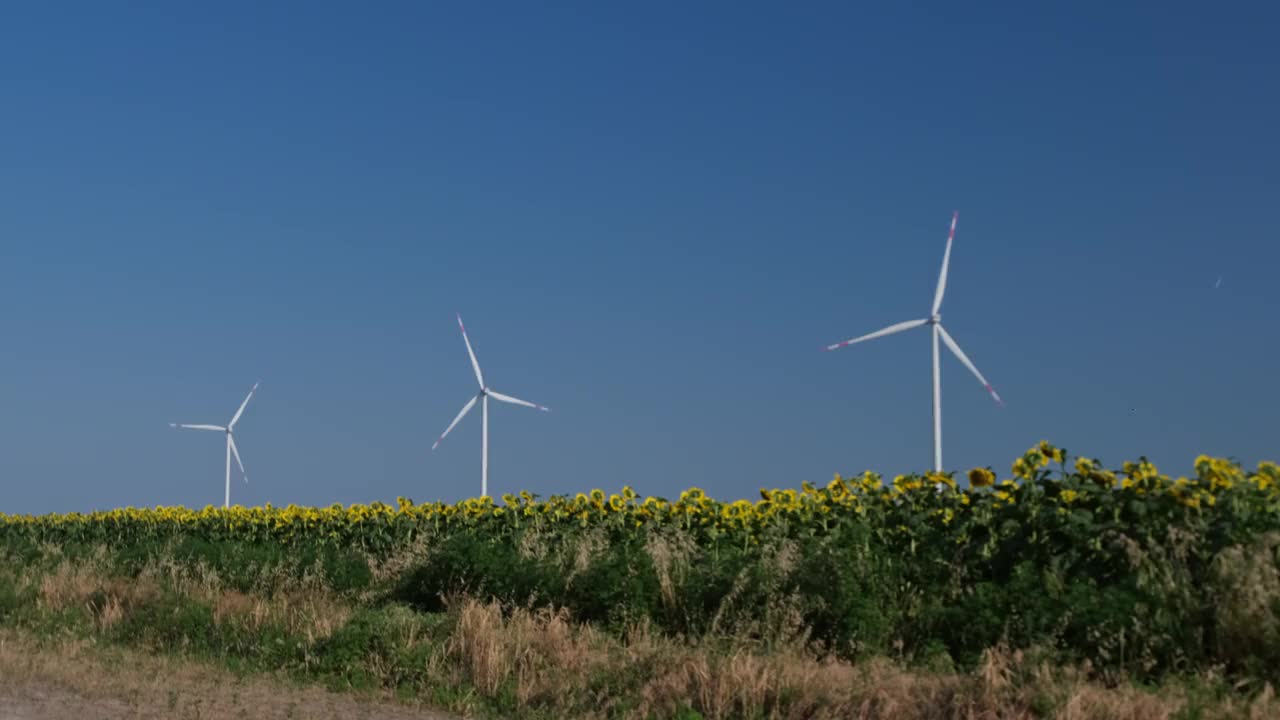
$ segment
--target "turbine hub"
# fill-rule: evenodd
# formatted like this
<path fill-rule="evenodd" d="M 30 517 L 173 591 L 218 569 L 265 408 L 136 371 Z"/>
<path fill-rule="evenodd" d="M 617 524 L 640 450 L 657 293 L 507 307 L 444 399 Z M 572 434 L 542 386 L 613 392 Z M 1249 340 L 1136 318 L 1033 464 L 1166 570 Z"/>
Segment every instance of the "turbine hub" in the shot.
<path fill-rule="evenodd" d="M 928 319 L 928 324 L 939 324 L 941 319 L 940 314 L 935 314 Z"/>

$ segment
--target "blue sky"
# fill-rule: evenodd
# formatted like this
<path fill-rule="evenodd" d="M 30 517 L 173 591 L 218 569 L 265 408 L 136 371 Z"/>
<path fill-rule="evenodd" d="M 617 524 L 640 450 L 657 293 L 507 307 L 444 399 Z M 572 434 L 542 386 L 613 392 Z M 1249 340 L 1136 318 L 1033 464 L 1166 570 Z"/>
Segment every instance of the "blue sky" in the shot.
<path fill-rule="evenodd" d="M 1000 410 L 952 357 L 943 358 L 944 451 L 948 468 L 1007 464 L 1041 437 L 1114 463 L 1146 453 L 1170 472 L 1185 472 L 1199 451 L 1254 461 L 1277 457 L 1276 211 L 1280 194 L 1275 4 L 1163 6 L 1158 12 L 1109 5 L 859 8 L 852 4 L 646 3 L 622 10 L 597 4 L 227 3 L 199 6 L 45 3 L 7 9 L 0 34 L 0 511 L 26 512 L 221 502 L 223 449 L 217 435 L 170 430 L 169 421 L 225 423 L 253 381 L 264 382 L 237 434 L 253 484 L 232 486 L 235 503 L 459 499 L 479 490 L 480 418 L 472 416 L 432 454 L 429 447 L 474 389 L 453 313 L 461 311 L 492 387 L 553 407 L 551 415 L 500 405 L 491 416 L 491 491 L 569 492 L 596 486 L 670 495 L 691 484 L 728 498 L 870 468 L 888 473 L 928 468 L 931 449 L 929 338 L 924 330 L 829 354 L 821 346 L 927 313 L 952 209 L 961 213 L 944 316 L 948 328 L 1008 402 Z"/>

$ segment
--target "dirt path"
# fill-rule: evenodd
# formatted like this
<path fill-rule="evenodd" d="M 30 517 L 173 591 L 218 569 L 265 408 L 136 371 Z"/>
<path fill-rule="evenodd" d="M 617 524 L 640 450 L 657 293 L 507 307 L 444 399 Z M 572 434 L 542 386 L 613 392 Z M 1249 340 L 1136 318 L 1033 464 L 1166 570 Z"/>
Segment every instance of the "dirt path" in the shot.
<path fill-rule="evenodd" d="M 232 703 L 216 701 L 191 689 L 171 707 L 167 702 L 155 703 L 145 701 L 112 699 L 96 691 L 89 696 L 67 688 L 35 681 L 27 681 L 16 687 L 10 687 L 6 681 L 0 679 L 0 720 L 134 720 L 142 718 L 199 718 L 207 720 L 220 720 L 224 718 L 272 718 L 341 720 L 360 718 L 367 720 L 444 720 L 446 716 L 431 712 L 375 703 L 362 703 L 345 698 L 306 693 L 300 698 L 295 691 L 286 691 L 283 696 L 259 697 L 250 702 Z"/>
<path fill-rule="evenodd" d="M 128 708 L 125 704 L 106 700 L 93 701 L 76 695 L 69 691 L 51 686 L 42 686 L 34 681 L 24 681 L 22 686 L 10 687 L 7 679 L 0 679 L 0 720 L 48 720 L 74 718 L 81 720 L 97 720 L 101 718 L 121 718 L 130 717 Z"/>
<path fill-rule="evenodd" d="M 387 698 L 371 698 L 294 685 L 265 678 L 240 678 L 210 666 L 116 650 L 105 650 L 82 644 L 69 644 L 53 648 L 41 647 L 10 634 L 0 634 L 0 720 L 230 720 L 234 719 L 343 720 L 458 720 L 455 716 L 396 703 Z"/>

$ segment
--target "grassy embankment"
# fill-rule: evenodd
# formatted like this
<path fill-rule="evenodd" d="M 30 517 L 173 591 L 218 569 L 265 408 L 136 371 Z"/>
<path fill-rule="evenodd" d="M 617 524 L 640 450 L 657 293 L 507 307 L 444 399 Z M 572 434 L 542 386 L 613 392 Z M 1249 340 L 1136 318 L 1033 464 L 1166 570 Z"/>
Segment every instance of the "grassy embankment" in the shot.
<path fill-rule="evenodd" d="M 872 476 L 835 481 L 826 488 L 765 492 L 759 502 L 720 504 L 693 490 L 676 502 L 601 495 L 538 502 L 510 497 L 505 508 L 477 500 L 454 506 L 124 512 L 103 515 L 0 519 L 0 628 L 55 653 L 70 640 L 216 664 L 238 674 L 270 673 L 341 689 L 390 694 L 465 713 L 511 717 L 1207 718 L 1280 717 L 1270 688 L 1280 674 L 1280 504 L 1275 465 L 1252 472 L 1206 457 L 1185 482 L 1166 478 L 1145 462 L 1112 474 L 1085 460 L 1068 468 L 1059 450 L 1045 445 L 1020 458 L 1008 485 L 975 470 L 972 489 L 956 490 L 947 476 L 904 476 L 885 486 Z"/>

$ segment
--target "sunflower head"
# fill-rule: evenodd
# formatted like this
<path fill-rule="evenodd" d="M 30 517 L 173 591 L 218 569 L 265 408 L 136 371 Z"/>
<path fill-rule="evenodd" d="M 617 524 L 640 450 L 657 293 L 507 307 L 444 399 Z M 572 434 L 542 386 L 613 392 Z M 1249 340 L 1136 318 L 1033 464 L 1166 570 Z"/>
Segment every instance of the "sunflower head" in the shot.
<path fill-rule="evenodd" d="M 893 484 L 895 490 L 899 492 L 905 492 L 918 489 L 923 487 L 923 480 L 917 476 L 913 475 L 900 475 L 895 477 Z"/>
<path fill-rule="evenodd" d="M 1040 466 L 1042 467 L 1051 461 L 1060 463 L 1063 462 L 1065 454 L 1062 449 L 1052 445 L 1046 440 L 1042 440 L 1034 450 L 1039 452 L 1042 459 Z"/>
<path fill-rule="evenodd" d="M 968 476 L 969 482 L 971 487 L 988 487 L 994 484 L 995 480 L 995 474 L 989 468 L 975 468 L 969 471 Z"/>
<path fill-rule="evenodd" d="M 936 486 L 945 486 L 954 490 L 956 486 L 955 480 L 950 473 L 936 472 L 931 472 L 926 474 L 926 478 L 928 482 Z"/>
<path fill-rule="evenodd" d="M 844 496 L 847 492 L 847 488 L 843 480 L 839 474 L 836 474 L 832 481 L 825 487 L 832 498 L 838 499 Z"/>
<path fill-rule="evenodd" d="M 1015 460 L 1012 466 L 1012 472 L 1015 477 L 1026 479 L 1033 479 L 1036 469 L 1036 465 L 1025 456 Z"/>

